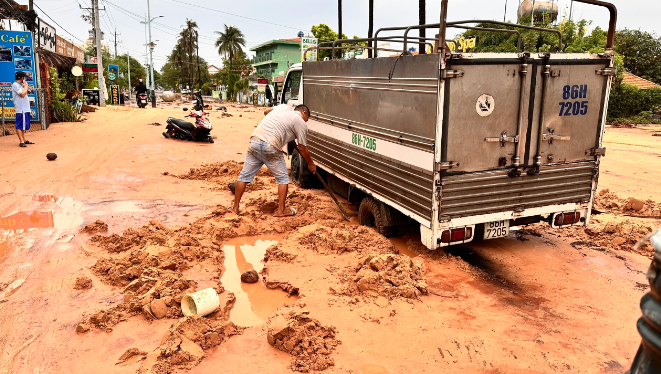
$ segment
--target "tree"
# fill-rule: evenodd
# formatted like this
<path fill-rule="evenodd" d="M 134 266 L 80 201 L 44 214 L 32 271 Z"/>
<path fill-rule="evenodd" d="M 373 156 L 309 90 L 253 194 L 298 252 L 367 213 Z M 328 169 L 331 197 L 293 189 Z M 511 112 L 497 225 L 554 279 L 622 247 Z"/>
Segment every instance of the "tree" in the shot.
<path fill-rule="evenodd" d="M 246 43 L 244 34 L 237 27 L 224 25 L 224 31 L 222 32 L 216 31 L 215 33 L 219 35 L 218 39 L 216 40 L 215 45 L 218 49 L 218 54 L 227 58 L 228 59 L 229 67 L 227 71 L 227 81 L 226 83 L 228 91 L 228 97 L 234 97 L 235 91 L 235 83 L 237 80 L 233 71 L 232 65 L 235 55 L 245 54 L 242 49 L 245 48 Z"/>
<path fill-rule="evenodd" d="M 333 41 L 338 40 L 338 33 L 332 30 L 328 25 L 321 23 L 322 24 L 312 26 L 311 31 L 314 36 L 318 39 L 318 43 Z M 318 59 L 322 60 L 327 57 L 331 57 L 331 50 L 321 50 L 320 48 Z M 342 39 L 348 39 L 347 34 L 342 34 Z M 336 50 L 336 58 L 338 53 L 342 53 Z M 324 45 L 324 47 L 330 47 L 330 45 Z M 366 43 L 359 43 L 362 45 L 366 45 Z M 354 39 L 359 38 L 354 35 Z"/>
<path fill-rule="evenodd" d="M 639 30 L 624 29 L 616 33 L 615 38 L 615 44 L 614 48 L 617 53 L 623 56 L 623 66 L 631 73 L 652 81 L 661 85 L 661 39 L 655 34 Z"/>
<path fill-rule="evenodd" d="M 181 49 L 187 58 L 189 64 L 183 70 L 187 72 L 189 86 L 193 88 L 195 69 L 193 63 L 193 56 L 198 47 L 197 41 L 198 37 L 197 25 L 195 21 L 187 19 L 183 29 L 179 35 L 179 44 L 181 45 Z"/>

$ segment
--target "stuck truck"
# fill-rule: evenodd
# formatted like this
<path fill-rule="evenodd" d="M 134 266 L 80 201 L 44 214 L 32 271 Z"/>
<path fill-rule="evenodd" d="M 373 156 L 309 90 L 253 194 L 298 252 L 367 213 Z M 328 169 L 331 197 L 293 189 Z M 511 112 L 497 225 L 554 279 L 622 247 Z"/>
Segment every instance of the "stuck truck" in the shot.
<path fill-rule="evenodd" d="M 324 61 L 305 61 L 289 68 L 280 100 L 280 104 L 305 104 L 312 110 L 308 126 L 308 149 L 331 188 L 342 197 L 359 205 L 360 224 L 375 226 L 385 236 L 397 235 L 397 227 L 409 218 L 419 223 L 422 243 L 430 249 L 469 242 L 477 238 L 490 239 L 508 236 L 510 227 L 547 221 L 553 228 L 589 224 L 599 173 L 600 160 L 605 154 L 602 142 L 612 78 L 616 73 L 613 63 L 613 46 L 617 12 L 612 4 L 596 0 L 575 1 L 605 7 L 611 13 L 605 53 L 562 53 L 562 34 L 555 30 L 515 24 L 479 20 L 447 22 L 447 0 L 441 0 L 441 23 L 379 29 L 373 38 L 339 40 L 317 48 L 332 51 L 331 59 Z M 445 44 L 446 28 L 474 29 L 470 23 L 507 25 L 511 30 L 482 28 L 487 31 L 518 33 L 517 27 L 558 34 L 557 51 L 549 53 L 454 53 Z M 349 48 L 384 49 L 378 45 L 383 41 L 402 43 L 403 49 L 396 56 L 361 59 L 334 59 L 336 52 Z M 291 171 L 294 182 L 304 186 L 314 183 L 303 158 L 293 149 Z M 407 45 L 433 42 L 432 53 L 409 54 Z M 436 38 L 412 37 L 410 31 L 423 28 L 439 30 Z M 394 31 L 404 34 L 382 36 L 378 33 Z M 365 41 L 369 46 L 354 45 Z"/>

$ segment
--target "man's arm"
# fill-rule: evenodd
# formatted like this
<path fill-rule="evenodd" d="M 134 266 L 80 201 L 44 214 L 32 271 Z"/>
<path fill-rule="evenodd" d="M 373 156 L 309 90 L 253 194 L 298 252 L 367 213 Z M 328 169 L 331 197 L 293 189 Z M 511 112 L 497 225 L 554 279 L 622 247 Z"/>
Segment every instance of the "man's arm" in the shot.
<path fill-rule="evenodd" d="M 22 83 L 23 89 L 20 93 L 18 91 L 17 94 L 22 98 L 24 98 L 28 93 L 28 87 L 27 83 L 24 82 Z"/>
<path fill-rule="evenodd" d="M 309 153 L 307 147 L 299 144 L 298 147 L 299 152 L 304 159 L 305 159 L 308 164 L 308 168 L 314 175 L 316 172 L 316 166 Z"/>

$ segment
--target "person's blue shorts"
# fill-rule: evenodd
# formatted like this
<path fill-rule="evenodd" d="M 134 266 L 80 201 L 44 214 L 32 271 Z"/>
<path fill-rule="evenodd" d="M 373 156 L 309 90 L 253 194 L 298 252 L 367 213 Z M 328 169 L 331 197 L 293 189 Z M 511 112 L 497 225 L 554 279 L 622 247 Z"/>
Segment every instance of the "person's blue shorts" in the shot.
<path fill-rule="evenodd" d="M 242 182 L 251 183 L 258 172 L 262 165 L 266 165 L 267 167 L 275 177 L 277 184 L 289 184 L 289 179 L 286 164 L 282 151 L 276 149 L 267 142 L 264 141 L 251 139 L 250 144 L 243 167 L 238 180 Z"/>
<path fill-rule="evenodd" d="M 15 128 L 18 130 L 23 130 L 25 131 L 30 130 L 30 113 L 16 113 Z"/>

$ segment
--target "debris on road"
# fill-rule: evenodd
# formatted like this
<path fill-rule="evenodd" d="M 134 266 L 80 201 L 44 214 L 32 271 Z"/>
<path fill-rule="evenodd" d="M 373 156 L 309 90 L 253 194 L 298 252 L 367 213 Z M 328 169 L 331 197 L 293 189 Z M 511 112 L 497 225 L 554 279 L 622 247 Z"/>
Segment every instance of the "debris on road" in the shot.
<path fill-rule="evenodd" d="M 257 283 L 259 280 L 259 276 L 257 272 L 255 270 L 251 269 L 241 274 L 241 281 L 245 283 Z"/>
<path fill-rule="evenodd" d="M 644 201 L 633 197 L 622 199 L 608 189 L 604 189 L 599 192 L 595 198 L 595 208 L 615 213 L 624 214 L 628 216 L 637 217 L 648 217 L 661 218 L 661 205 L 651 200 Z"/>
<path fill-rule="evenodd" d="M 324 370 L 334 365 L 334 360 L 330 355 L 341 342 L 336 338 L 337 330 L 332 326 L 324 326 L 317 320 L 310 317 L 307 311 L 291 311 L 286 314 L 277 314 L 268 321 L 267 339 L 269 344 L 282 351 L 291 354 L 293 358 L 290 368 L 294 371 L 301 372 L 317 371 Z"/>
<path fill-rule="evenodd" d="M 424 262 L 420 257 L 412 258 L 405 255 L 385 254 L 376 256 L 369 256 L 358 264 L 353 278 L 345 291 L 346 295 L 368 294 L 384 296 L 390 298 L 402 297 L 411 299 L 428 294 L 428 287 L 425 279 L 426 275 L 426 270 Z"/>
<path fill-rule="evenodd" d="M 90 278 L 85 276 L 81 276 L 76 279 L 76 281 L 74 285 L 74 289 L 78 290 L 82 290 L 91 289 L 93 286 L 93 282 Z"/>
<path fill-rule="evenodd" d="M 300 236 L 298 240 L 298 244 L 322 254 L 339 254 L 347 252 L 357 252 L 364 255 L 373 254 L 380 254 L 395 253 L 395 249 L 391 242 L 371 228 L 363 226 L 359 226 L 351 225 L 331 220 L 322 220 L 315 224 L 298 230 L 298 234 L 294 233 L 292 235 Z"/>
<path fill-rule="evenodd" d="M 148 125 L 155 126 L 162 126 L 161 124 L 157 122 L 152 122 L 154 123 L 148 123 Z"/>
<path fill-rule="evenodd" d="M 79 233 L 84 234 L 84 233 L 91 234 L 99 232 L 107 232 L 108 230 L 108 225 L 104 222 L 100 220 L 96 220 L 96 221 L 92 223 L 87 225 L 80 230 Z"/>

